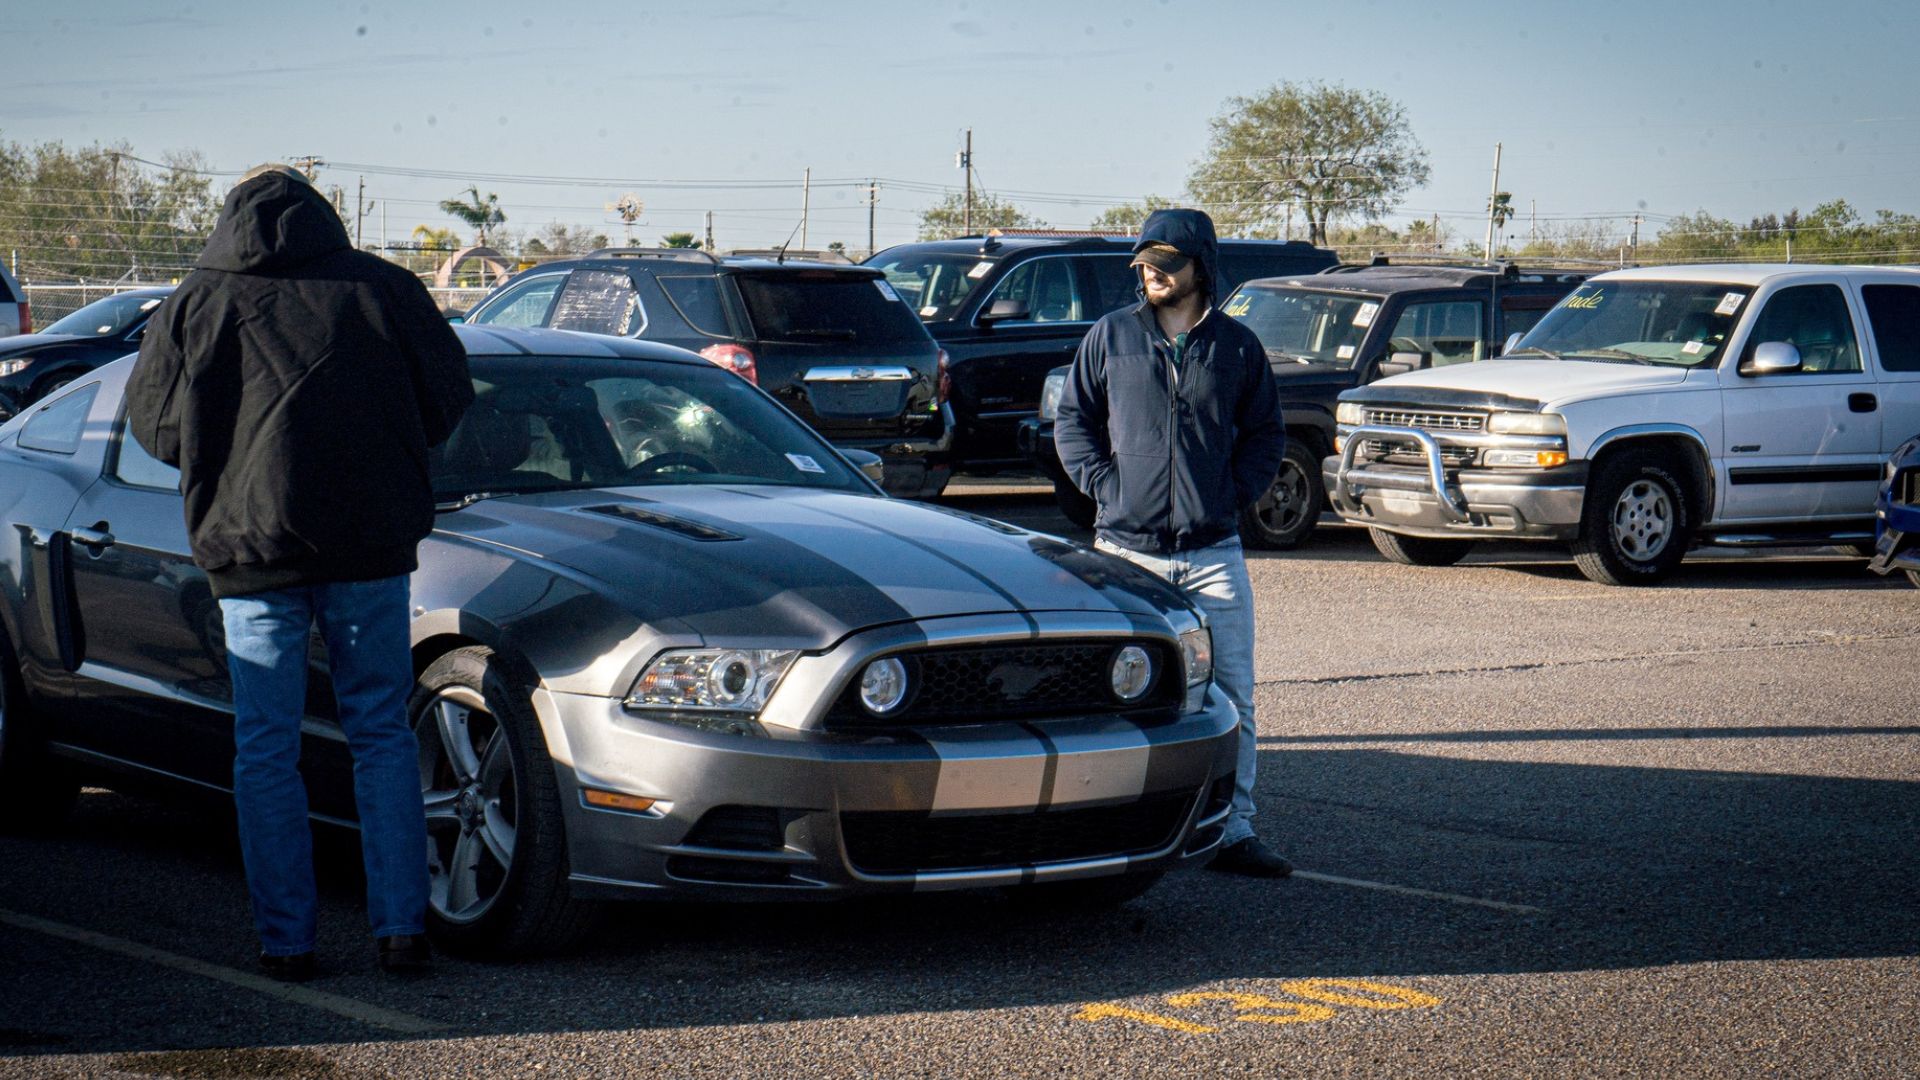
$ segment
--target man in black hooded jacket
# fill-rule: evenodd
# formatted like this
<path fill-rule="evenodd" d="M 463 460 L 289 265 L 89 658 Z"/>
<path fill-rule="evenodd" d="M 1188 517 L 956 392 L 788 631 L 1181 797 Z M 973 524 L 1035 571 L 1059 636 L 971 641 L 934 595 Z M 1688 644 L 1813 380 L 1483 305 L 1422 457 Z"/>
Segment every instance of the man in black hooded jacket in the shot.
<path fill-rule="evenodd" d="M 1293 868 L 1256 838 L 1251 825 L 1257 746 L 1253 699 L 1254 615 L 1251 585 L 1237 533 L 1238 514 L 1268 490 L 1282 462 L 1285 440 L 1280 403 L 1264 348 L 1253 333 L 1216 309 L 1217 241 L 1212 220 L 1197 209 L 1168 209 L 1149 214 L 1134 250 L 1144 302 L 1109 314 L 1094 325 L 1078 349 L 1059 404 L 1055 428 L 1057 452 L 1068 476 L 1097 503 L 1096 547 L 1150 569 L 1179 588 L 1206 617 L 1212 634 L 1214 679 L 1240 712 L 1237 785 L 1220 848 L 1209 868 L 1254 877 L 1286 877 Z"/>
<path fill-rule="evenodd" d="M 265 969 L 296 980 L 313 974 L 317 911 L 305 790 L 298 768 L 310 634 L 317 623 L 326 645 L 341 727 L 351 749 L 372 927 L 382 968 L 415 970 L 429 963 L 423 932 L 429 884 L 423 804 L 407 702 L 413 686 L 408 627 L 408 577 L 434 518 L 427 449 L 445 440 L 473 397 L 463 349 L 421 283 L 404 269 L 352 248 L 337 212 L 301 174 L 280 165 L 255 168 L 231 191 L 197 267 L 153 316 L 127 389 L 130 430 L 153 456 L 179 468 L 191 549 L 222 607 L 235 713 L 234 787 L 243 853 Z"/>

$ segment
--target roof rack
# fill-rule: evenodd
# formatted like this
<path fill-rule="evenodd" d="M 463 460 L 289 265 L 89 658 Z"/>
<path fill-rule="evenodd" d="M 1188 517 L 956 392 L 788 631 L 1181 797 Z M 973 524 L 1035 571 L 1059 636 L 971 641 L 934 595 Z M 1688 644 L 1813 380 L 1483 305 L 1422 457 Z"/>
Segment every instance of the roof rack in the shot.
<path fill-rule="evenodd" d="M 700 261 L 718 264 L 721 260 L 712 253 L 696 248 L 622 247 L 597 249 L 588 253 L 584 258 L 654 258 L 687 261 Z"/>
<path fill-rule="evenodd" d="M 824 249 L 766 248 L 733 248 L 724 253 L 727 257 L 760 258 L 811 261 L 817 262 L 853 264 L 854 260 L 842 252 Z"/>
<path fill-rule="evenodd" d="M 1319 274 L 1353 273 L 1381 267 L 1399 266 L 1486 272 L 1512 278 L 1527 274 L 1543 274 L 1558 271 L 1573 273 L 1589 273 L 1618 267 L 1616 263 L 1597 260 L 1551 258 L 1536 262 L 1507 259 L 1486 260 L 1439 254 L 1410 253 L 1398 255 L 1376 254 L 1367 263 L 1343 263 L 1320 270 Z"/>

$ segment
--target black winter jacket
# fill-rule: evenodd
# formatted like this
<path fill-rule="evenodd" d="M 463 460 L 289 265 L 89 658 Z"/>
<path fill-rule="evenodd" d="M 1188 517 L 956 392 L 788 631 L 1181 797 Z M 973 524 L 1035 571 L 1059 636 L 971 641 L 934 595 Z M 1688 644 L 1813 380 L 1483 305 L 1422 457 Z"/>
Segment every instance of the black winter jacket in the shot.
<path fill-rule="evenodd" d="M 1189 333 L 1184 352 L 1178 357 L 1160 329 L 1152 306 L 1145 302 L 1109 314 L 1095 324 L 1078 349 L 1060 401 L 1055 426 L 1056 449 L 1069 478 L 1097 503 L 1096 534 L 1127 549 L 1158 554 L 1199 549 L 1236 535 L 1239 512 L 1265 494 L 1279 468 L 1286 445 L 1281 406 L 1264 347 L 1251 331 L 1214 309 Z M 1210 221 L 1194 211 L 1159 211 L 1143 226 L 1141 243 L 1164 241 L 1197 258 L 1208 282 L 1216 281 L 1216 245 Z"/>
<path fill-rule="evenodd" d="M 195 562 L 208 573 L 215 596 L 392 576 L 415 570 L 417 543 L 431 531 L 435 511 L 428 475 L 428 448 L 445 440 L 474 396 L 463 348 L 421 283 L 409 271 L 352 248 L 338 214 L 317 190 L 292 178 L 270 174 L 241 184 L 230 194 L 197 267 L 153 315 L 127 389 L 130 431 L 154 457 L 180 468 L 185 517 Z"/>

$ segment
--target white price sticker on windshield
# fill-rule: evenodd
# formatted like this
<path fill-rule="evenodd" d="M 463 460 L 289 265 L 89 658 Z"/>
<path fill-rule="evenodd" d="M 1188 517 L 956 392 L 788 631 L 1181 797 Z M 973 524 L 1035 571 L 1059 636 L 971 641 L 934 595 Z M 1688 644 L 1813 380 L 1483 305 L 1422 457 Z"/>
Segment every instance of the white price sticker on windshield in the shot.
<path fill-rule="evenodd" d="M 1369 327 L 1375 319 L 1380 307 L 1378 303 L 1369 302 L 1361 305 L 1352 318 L 1352 325 L 1356 327 Z"/>
<path fill-rule="evenodd" d="M 1685 354 L 1691 355 L 1696 354 L 1702 351 L 1704 347 L 1704 343 L 1699 341 L 1689 341 L 1683 345 L 1681 351 Z"/>
<path fill-rule="evenodd" d="M 926 305 L 919 309 L 919 315 L 922 317 L 930 317 L 936 314 L 940 310 L 938 305 Z"/>
<path fill-rule="evenodd" d="M 978 279 L 982 278 L 988 274 L 994 265 L 992 261 L 980 261 L 973 266 L 968 272 L 967 277 L 971 279 Z"/>
<path fill-rule="evenodd" d="M 1347 360 L 1352 359 L 1355 354 L 1356 350 L 1353 345 L 1341 345 L 1336 350 L 1336 358 L 1342 360 Z"/>
<path fill-rule="evenodd" d="M 883 279 L 875 279 L 876 286 L 883 296 L 889 301 L 893 302 L 897 302 L 901 299 L 889 282 Z"/>
<path fill-rule="evenodd" d="M 817 474 L 824 474 L 825 470 L 815 459 L 807 455 L 792 453 L 786 453 L 786 457 L 799 471 Z"/>
<path fill-rule="evenodd" d="M 1722 316 L 1733 314 L 1740 306 L 1745 298 L 1745 293 L 1731 292 L 1724 295 L 1722 299 L 1714 310 L 1714 314 Z"/>

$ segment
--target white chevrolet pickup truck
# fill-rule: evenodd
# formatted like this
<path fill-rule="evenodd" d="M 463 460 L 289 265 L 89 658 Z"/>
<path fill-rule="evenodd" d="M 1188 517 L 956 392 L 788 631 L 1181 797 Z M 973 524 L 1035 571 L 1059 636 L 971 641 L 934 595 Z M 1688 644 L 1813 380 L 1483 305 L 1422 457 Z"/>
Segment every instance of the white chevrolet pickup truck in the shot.
<path fill-rule="evenodd" d="M 1637 586 L 1663 581 L 1695 544 L 1766 546 L 1846 543 L 1870 551 L 1876 489 L 1890 454 L 1920 431 L 1920 269 L 1807 265 L 1714 265 L 1636 268 L 1597 275 L 1567 297 L 1501 358 L 1409 372 L 1344 392 L 1337 408 L 1337 453 L 1322 464 L 1331 505 L 1344 520 L 1368 526 L 1377 548 L 1395 562 L 1433 566 L 1457 563 L 1480 539 L 1535 539 L 1570 544 L 1581 571 L 1599 583 Z"/>

